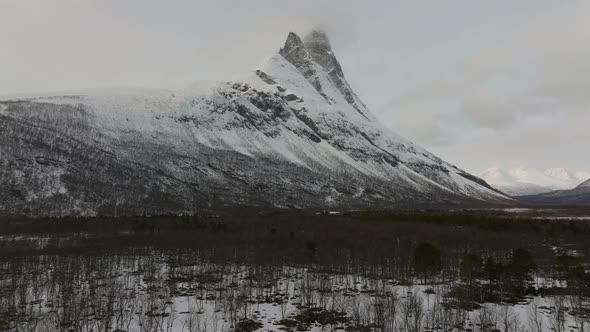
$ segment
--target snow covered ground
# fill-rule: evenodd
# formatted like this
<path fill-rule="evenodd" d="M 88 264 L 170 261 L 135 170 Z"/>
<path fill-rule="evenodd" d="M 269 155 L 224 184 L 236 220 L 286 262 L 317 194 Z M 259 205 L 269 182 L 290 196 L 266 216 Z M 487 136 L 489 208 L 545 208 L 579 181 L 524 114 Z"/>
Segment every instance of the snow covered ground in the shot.
<path fill-rule="evenodd" d="M 63 327 L 74 323 L 83 330 L 109 327 L 130 331 L 238 331 L 244 322 L 258 322 L 257 331 L 295 330 L 289 323 L 299 322 L 308 331 L 335 331 L 349 327 L 356 331 L 366 327 L 386 326 L 383 331 L 445 331 L 452 330 L 490 331 L 496 329 L 502 331 L 582 331 L 590 321 L 590 316 L 576 313 L 576 308 L 588 306 L 587 300 L 573 296 L 534 296 L 515 304 L 484 303 L 480 308 L 464 309 L 451 305 L 453 299 L 446 296 L 453 283 L 435 284 L 401 285 L 395 280 L 378 280 L 352 275 L 317 273 L 301 268 L 283 267 L 282 274 L 273 279 L 258 280 L 252 269 L 245 266 L 233 267 L 224 275 L 223 280 L 195 283 L 191 281 L 170 283 L 169 267 L 163 263 L 149 274 L 136 274 L 132 271 L 122 270 L 101 288 L 108 300 L 123 301 L 123 305 L 102 300 L 89 305 L 85 303 L 76 308 L 67 307 L 73 302 L 89 300 L 88 298 L 77 300 L 81 295 L 92 296 L 95 281 L 83 280 L 75 294 L 68 299 L 48 289 L 30 289 L 20 310 L 24 310 L 21 317 L 14 317 L 11 330 L 27 328 L 32 321 L 40 330 L 55 331 L 54 323 L 61 323 Z M 317 313 L 343 313 L 346 323 L 317 320 L 303 321 L 300 314 L 311 308 Z M 71 317 L 81 317 L 75 322 L 71 321 Z M 547 282 L 537 280 L 541 285 Z"/>

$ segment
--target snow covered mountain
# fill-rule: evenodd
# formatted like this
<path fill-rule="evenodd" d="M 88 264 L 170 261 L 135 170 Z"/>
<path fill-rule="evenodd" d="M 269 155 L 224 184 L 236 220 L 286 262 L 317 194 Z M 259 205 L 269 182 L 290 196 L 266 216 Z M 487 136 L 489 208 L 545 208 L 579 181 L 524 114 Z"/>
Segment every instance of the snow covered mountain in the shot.
<path fill-rule="evenodd" d="M 494 187 L 511 196 L 518 196 L 542 193 L 551 191 L 551 188 L 535 184 L 517 180 L 509 173 L 498 168 L 490 168 L 479 174 L 479 176 Z"/>
<path fill-rule="evenodd" d="M 358 207 L 440 206 L 444 204 L 476 204 L 508 201 L 507 197 L 496 191 L 484 181 L 449 164 L 418 146 L 391 132 L 379 123 L 349 86 L 324 32 L 314 31 L 303 39 L 290 32 L 283 48 L 241 81 L 196 84 L 181 90 L 98 90 L 0 101 L 0 215 L 103 215 L 182 213 L 239 206 L 268 207 Z"/>
<path fill-rule="evenodd" d="M 514 196 L 533 195 L 550 192 L 556 190 L 562 190 L 571 189 L 579 184 L 584 173 L 580 172 L 575 174 L 563 168 L 551 168 L 541 171 L 534 168 L 524 167 L 518 167 L 507 170 L 494 167 L 486 170 L 478 175 L 483 179 L 490 184 L 509 195 Z"/>

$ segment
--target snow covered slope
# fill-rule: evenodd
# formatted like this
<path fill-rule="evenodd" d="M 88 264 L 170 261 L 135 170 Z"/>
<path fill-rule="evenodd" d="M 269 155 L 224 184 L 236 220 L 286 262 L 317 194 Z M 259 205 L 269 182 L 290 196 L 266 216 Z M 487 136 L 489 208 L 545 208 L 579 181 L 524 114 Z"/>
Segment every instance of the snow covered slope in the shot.
<path fill-rule="evenodd" d="M 0 101 L 0 215 L 7 215 L 128 214 L 151 213 L 190 213 L 205 209 L 226 208 L 241 205 L 260 207 L 363 207 L 438 206 L 444 204 L 506 202 L 507 198 L 482 180 L 463 171 L 393 133 L 380 124 L 349 86 L 324 32 L 314 31 L 302 40 L 292 32 L 280 52 L 268 58 L 259 68 L 240 81 L 196 84 L 181 90 L 104 90 Z"/>

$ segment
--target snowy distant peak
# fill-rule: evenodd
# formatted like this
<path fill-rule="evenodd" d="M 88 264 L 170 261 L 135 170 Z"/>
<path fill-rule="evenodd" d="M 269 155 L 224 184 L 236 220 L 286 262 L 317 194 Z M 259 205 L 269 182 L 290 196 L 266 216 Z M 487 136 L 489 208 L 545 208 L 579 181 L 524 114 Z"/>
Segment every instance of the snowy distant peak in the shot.
<path fill-rule="evenodd" d="M 508 173 L 496 167 L 493 167 L 486 170 L 479 175 L 481 178 L 494 185 L 503 185 L 508 184 L 513 181 Z"/>
<path fill-rule="evenodd" d="M 590 179 L 587 180 L 579 185 L 577 188 L 590 188 Z"/>
<path fill-rule="evenodd" d="M 570 171 L 563 168 L 550 168 L 543 171 L 529 167 L 517 167 L 519 168 L 514 168 L 509 171 L 513 178 L 518 181 L 533 183 L 543 186 L 550 187 L 554 189 L 570 189 L 574 187 L 578 184 L 579 180 L 575 178 Z"/>
<path fill-rule="evenodd" d="M 529 167 L 521 166 L 505 170 L 495 167 L 490 168 L 481 173 L 480 177 L 501 190 L 512 195 L 529 195 L 549 192 L 555 190 L 564 190 L 576 187 L 581 179 L 579 175 L 586 174 L 582 172 L 574 173 L 566 169 L 557 167 L 544 170 L 540 170 Z"/>
<path fill-rule="evenodd" d="M 546 170 L 545 170 L 544 174 L 553 178 L 558 179 L 562 181 L 569 182 L 575 182 L 575 176 L 570 172 L 563 168 L 550 168 Z"/>

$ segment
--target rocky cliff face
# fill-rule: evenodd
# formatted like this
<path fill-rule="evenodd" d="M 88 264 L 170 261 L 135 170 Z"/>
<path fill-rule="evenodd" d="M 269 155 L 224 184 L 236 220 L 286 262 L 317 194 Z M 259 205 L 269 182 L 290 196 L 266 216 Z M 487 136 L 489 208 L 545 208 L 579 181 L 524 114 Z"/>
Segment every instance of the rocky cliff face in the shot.
<path fill-rule="evenodd" d="M 266 208 L 286 207 L 307 208 L 432 207 L 451 204 L 477 204 L 507 201 L 506 197 L 492 189 L 485 181 L 466 173 L 384 128 L 374 117 L 350 87 L 324 33 L 315 31 L 302 39 L 291 32 L 283 48 L 243 81 L 195 85 L 181 90 L 144 90 L 88 91 L 63 95 L 0 101 L 0 215 L 104 215 L 186 213 L 243 206 Z"/>

